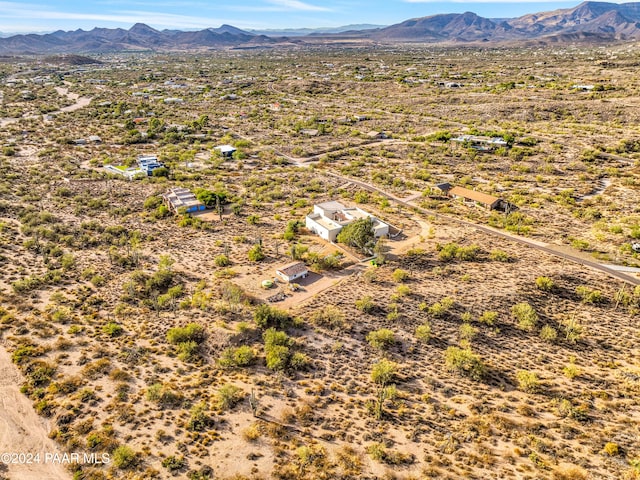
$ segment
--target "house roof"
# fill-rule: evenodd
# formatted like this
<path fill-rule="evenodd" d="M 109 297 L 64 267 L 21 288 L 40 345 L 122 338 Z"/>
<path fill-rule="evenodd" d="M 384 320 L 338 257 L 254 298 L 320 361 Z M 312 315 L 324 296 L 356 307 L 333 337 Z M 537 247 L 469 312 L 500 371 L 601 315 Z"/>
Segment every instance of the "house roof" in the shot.
<path fill-rule="evenodd" d="M 317 204 L 316 205 L 317 207 L 323 209 L 321 210 L 337 211 L 346 209 L 347 207 L 341 203 L 337 201 L 329 201 Z"/>
<path fill-rule="evenodd" d="M 226 144 L 225 145 L 221 145 L 214 147 L 214 150 L 220 151 L 222 153 L 232 153 L 236 151 L 236 148 L 230 145 Z"/>
<path fill-rule="evenodd" d="M 197 196 L 188 189 L 179 187 L 176 187 L 171 189 L 166 193 L 162 195 L 172 205 L 174 209 L 178 210 L 180 208 L 188 208 L 194 206 L 199 206 L 204 204 L 195 197 Z"/>
<path fill-rule="evenodd" d="M 478 202 L 484 204 L 491 206 L 496 202 L 500 200 L 499 198 L 485 193 L 467 189 L 463 187 L 456 186 L 449 190 L 449 194 Z"/>
<path fill-rule="evenodd" d="M 444 192 L 446 192 L 450 191 L 452 187 L 450 183 L 446 182 L 444 183 L 442 183 L 436 184 L 436 188 Z"/>
<path fill-rule="evenodd" d="M 291 276 L 308 272 L 307 266 L 302 262 L 296 261 L 279 268 L 275 271 L 278 273 L 281 273 L 286 276 Z"/>

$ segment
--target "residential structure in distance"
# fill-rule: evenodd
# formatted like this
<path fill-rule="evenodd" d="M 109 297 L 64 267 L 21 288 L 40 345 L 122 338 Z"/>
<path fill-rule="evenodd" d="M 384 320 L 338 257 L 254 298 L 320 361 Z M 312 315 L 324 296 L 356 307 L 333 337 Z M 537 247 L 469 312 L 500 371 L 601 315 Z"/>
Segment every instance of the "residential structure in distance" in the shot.
<path fill-rule="evenodd" d="M 223 157 L 232 157 L 233 153 L 237 150 L 236 148 L 230 145 L 221 145 L 214 147 L 214 150 L 219 152 Z"/>
<path fill-rule="evenodd" d="M 469 144 L 474 149 L 480 151 L 490 151 L 500 147 L 505 147 L 509 144 L 501 137 L 493 137 L 470 135 L 462 135 L 455 138 L 451 138 L 451 142 L 456 142 L 462 144 Z"/>
<path fill-rule="evenodd" d="M 148 176 L 152 175 L 152 174 L 155 169 L 164 167 L 164 164 L 160 163 L 156 155 L 138 155 L 137 162 L 141 170 L 145 172 Z"/>
<path fill-rule="evenodd" d="M 169 191 L 162 195 L 163 201 L 168 208 L 175 214 L 182 213 L 192 213 L 205 210 L 206 206 L 196 198 L 195 194 L 188 189 L 180 187 L 176 187 L 169 190 Z"/>
<path fill-rule="evenodd" d="M 365 218 L 373 218 L 374 237 L 380 237 L 389 234 L 389 225 L 381 221 L 369 213 L 357 207 L 348 207 L 337 201 L 329 201 L 323 203 L 314 205 L 314 209 L 313 213 L 306 216 L 305 224 L 308 229 L 327 241 L 334 242 L 337 236 L 343 227 L 358 219 Z"/>
<path fill-rule="evenodd" d="M 307 277 L 308 273 L 308 268 L 304 263 L 299 261 L 295 261 L 276 269 L 276 275 L 283 280 L 288 283 L 289 283 L 299 278 L 303 278 Z"/>

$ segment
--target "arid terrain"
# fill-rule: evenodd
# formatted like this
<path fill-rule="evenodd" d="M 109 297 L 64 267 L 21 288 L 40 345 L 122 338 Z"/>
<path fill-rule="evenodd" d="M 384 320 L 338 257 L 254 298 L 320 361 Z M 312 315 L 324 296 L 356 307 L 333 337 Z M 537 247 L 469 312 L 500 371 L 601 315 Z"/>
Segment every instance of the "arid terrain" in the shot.
<path fill-rule="evenodd" d="M 0 373 L 0 452 L 88 454 L 92 460 L 23 465 L 0 458 L 0 478 L 161 479 L 640 479 L 640 378 L 638 318 L 640 307 L 640 177 L 640 85 L 637 76 L 640 48 L 633 42 L 607 46 L 570 45 L 517 47 L 367 46 L 232 50 L 194 55 L 135 53 L 66 58 L 6 57 L 0 64 Z M 329 200 L 360 208 L 389 225 L 390 237 L 365 244 L 325 241 L 304 225 L 315 205 Z M 209 208 L 199 213 L 171 212 L 161 197 L 174 186 L 190 189 Z M 447 195 L 444 183 L 494 196 L 504 208 L 488 209 Z M 165 167 L 130 180 L 103 166 L 134 167 L 139 155 L 155 155 Z M 297 260 L 307 265 L 309 277 L 264 288 L 263 281 L 277 279 L 276 269 Z M 462 134 L 501 140 L 497 147 L 481 148 Z M 236 151 L 227 158 L 215 146 L 231 145 Z"/>

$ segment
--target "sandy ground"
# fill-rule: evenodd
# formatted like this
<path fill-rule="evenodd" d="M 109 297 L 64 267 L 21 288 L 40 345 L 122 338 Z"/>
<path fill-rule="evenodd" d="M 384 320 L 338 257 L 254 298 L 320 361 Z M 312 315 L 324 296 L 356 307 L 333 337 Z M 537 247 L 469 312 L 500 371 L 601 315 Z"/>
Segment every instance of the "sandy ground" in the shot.
<path fill-rule="evenodd" d="M 45 462 L 45 454 L 61 453 L 56 443 L 47 436 L 50 428 L 46 420 L 38 416 L 32 407 L 31 402 L 19 391 L 19 387 L 23 380 L 21 373 L 13 364 L 4 346 L 0 347 L 0 462 L 4 462 L 4 453 L 40 454 L 40 463 L 35 462 L 29 465 L 19 464 L 10 464 L 7 471 L 2 473 L 12 480 L 51 480 L 70 479 L 71 475 L 62 465 Z"/>

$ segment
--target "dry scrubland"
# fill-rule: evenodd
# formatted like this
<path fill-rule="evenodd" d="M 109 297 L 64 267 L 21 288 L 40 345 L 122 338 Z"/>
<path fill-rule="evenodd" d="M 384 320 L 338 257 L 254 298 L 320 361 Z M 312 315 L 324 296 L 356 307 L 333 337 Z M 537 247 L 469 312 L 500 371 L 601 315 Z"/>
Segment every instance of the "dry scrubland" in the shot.
<path fill-rule="evenodd" d="M 69 478 L 312 479 L 433 478 L 640 479 L 638 328 L 640 290 L 573 263 L 456 223 L 450 216 L 490 225 L 605 263 L 636 266 L 640 263 L 630 244 L 639 237 L 638 176 L 640 94 L 636 73 L 640 52 L 634 44 L 606 47 L 453 48 L 371 47 L 217 53 L 179 56 L 136 54 L 98 57 L 102 64 L 78 65 L 25 58 L 2 62 L 0 189 L 0 332 L 3 344 L 23 374 L 21 391 L 44 420 L 42 429 L 62 451 L 110 453 L 110 465 L 70 467 Z M 386 263 L 378 268 L 354 262 L 367 255 L 348 247 L 327 245 L 298 224 L 316 202 L 335 199 L 362 207 L 403 231 L 399 238 L 385 241 Z M 222 201 L 222 211 L 194 217 L 168 215 L 157 195 L 177 185 L 213 191 Z M 437 196 L 432 188 L 443 181 L 497 195 L 520 207 L 509 215 L 468 207 Z M 265 291 L 258 286 L 294 256 L 324 277 L 294 293 L 281 286 Z M 169 168 L 165 175 L 130 181 L 105 175 L 102 164 L 132 164 L 140 153 L 156 153 Z M 504 136 L 510 147 L 483 154 L 447 140 L 471 132 Z M 421 214 L 350 182 L 361 181 L 447 217 Z M 228 142 L 239 148 L 233 159 L 221 159 L 212 148 Z M 263 301 L 280 290 L 288 294 L 286 311 Z M 99 134 L 101 144 L 73 145 L 73 140 Z M 0 477 L 20 478 L 17 469 L 1 467 Z M 73 109 L 78 97 L 92 99 L 86 107 Z M 386 131 L 388 139 L 372 138 L 370 131 Z M 175 96 L 184 103 L 164 103 Z"/>

